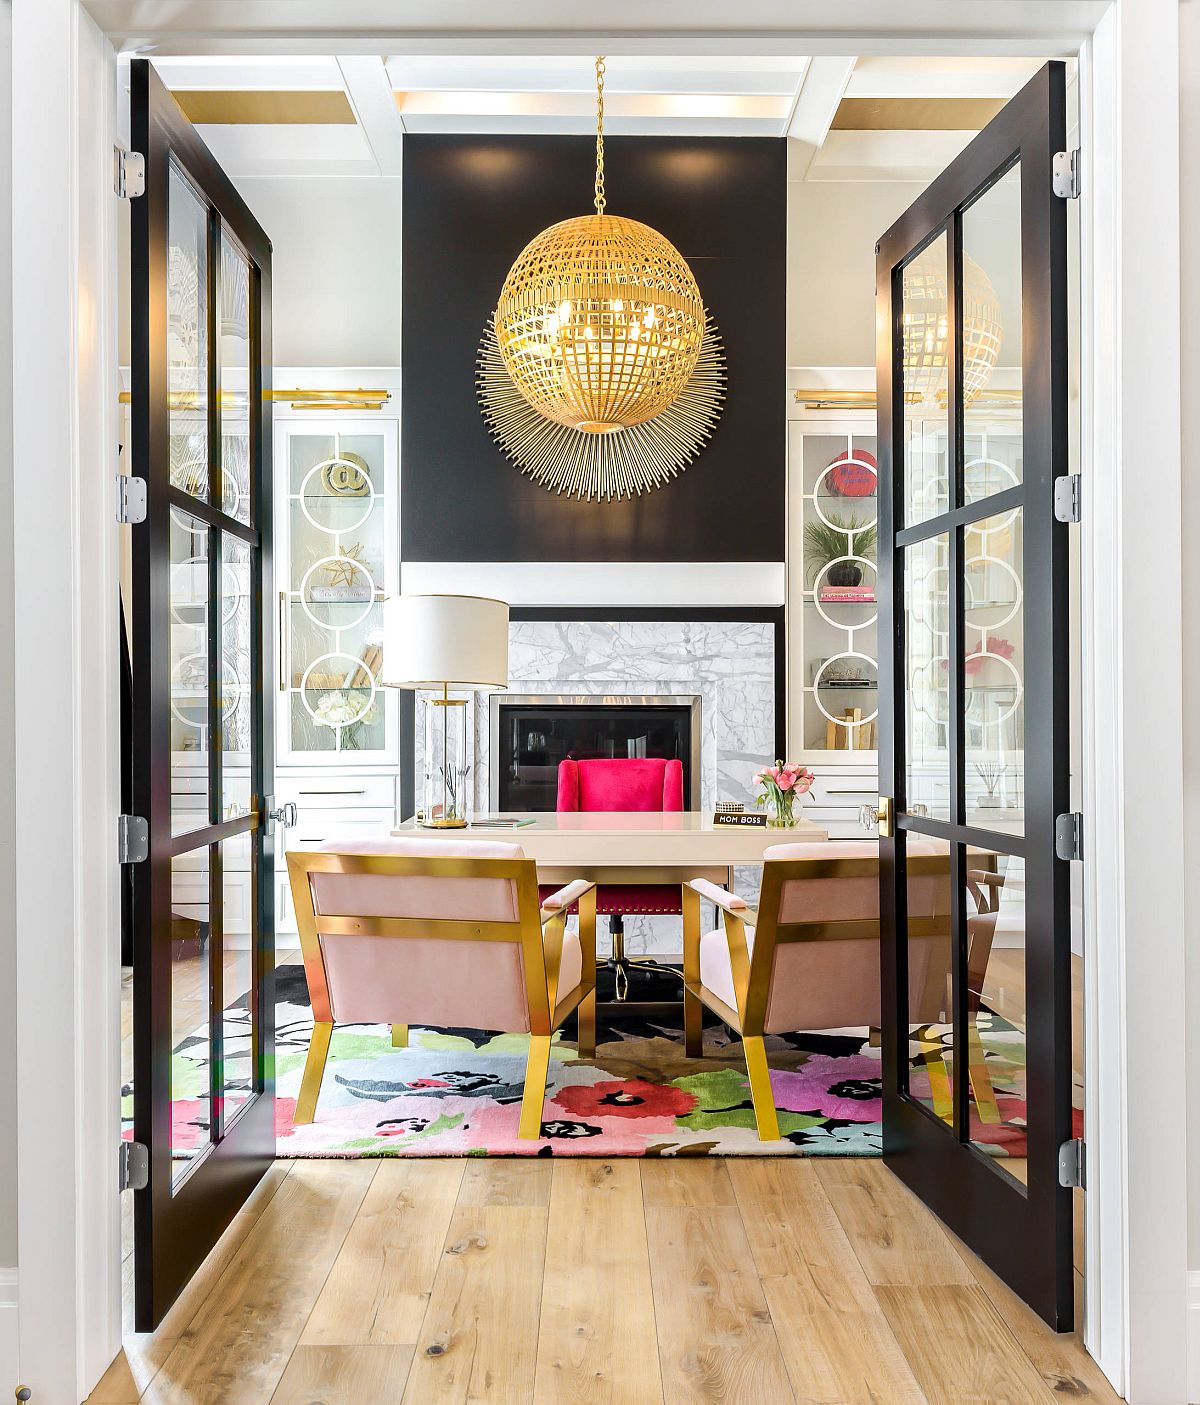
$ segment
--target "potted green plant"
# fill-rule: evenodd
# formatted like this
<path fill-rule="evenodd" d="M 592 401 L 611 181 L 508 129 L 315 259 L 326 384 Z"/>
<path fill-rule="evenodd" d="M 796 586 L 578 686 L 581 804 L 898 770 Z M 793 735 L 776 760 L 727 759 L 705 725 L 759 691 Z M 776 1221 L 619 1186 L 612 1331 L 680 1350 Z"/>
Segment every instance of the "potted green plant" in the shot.
<path fill-rule="evenodd" d="M 850 555 L 870 561 L 876 559 L 877 525 L 831 513 L 824 518 L 814 517 L 806 523 L 804 536 L 806 570 L 810 586 L 824 570 L 827 583 L 834 588 L 852 588 L 861 585 L 863 572 L 859 560 L 841 560 Z"/>

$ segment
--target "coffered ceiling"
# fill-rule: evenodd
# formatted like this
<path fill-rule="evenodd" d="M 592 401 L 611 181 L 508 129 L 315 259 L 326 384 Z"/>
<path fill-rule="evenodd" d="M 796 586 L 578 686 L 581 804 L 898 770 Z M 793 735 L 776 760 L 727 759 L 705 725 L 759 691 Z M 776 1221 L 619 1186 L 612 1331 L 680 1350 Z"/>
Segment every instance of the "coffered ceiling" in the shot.
<path fill-rule="evenodd" d="M 235 176 L 309 175 L 398 176 L 404 132 L 587 134 L 594 128 L 594 78 L 586 55 L 224 55 L 175 53 L 151 55 L 159 71 L 222 164 Z M 926 180 L 947 162 L 1039 66 L 1041 59 L 1028 57 L 963 58 L 859 57 L 691 53 L 684 56 L 617 54 L 607 60 L 605 131 L 615 135 L 785 136 L 793 138 L 790 171 L 793 180 Z"/>

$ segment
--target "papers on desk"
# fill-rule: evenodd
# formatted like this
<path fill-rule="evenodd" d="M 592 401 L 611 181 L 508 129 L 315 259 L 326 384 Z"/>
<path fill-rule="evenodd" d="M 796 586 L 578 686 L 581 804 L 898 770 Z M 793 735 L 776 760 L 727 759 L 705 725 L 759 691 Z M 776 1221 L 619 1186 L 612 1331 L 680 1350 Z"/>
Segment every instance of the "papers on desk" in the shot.
<path fill-rule="evenodd" d="M 504 817 L 491 817 L 487 819 L 469 821 L 469 828 L 506 829 L 512 829 L 534 825 L 534 818 Z"/>

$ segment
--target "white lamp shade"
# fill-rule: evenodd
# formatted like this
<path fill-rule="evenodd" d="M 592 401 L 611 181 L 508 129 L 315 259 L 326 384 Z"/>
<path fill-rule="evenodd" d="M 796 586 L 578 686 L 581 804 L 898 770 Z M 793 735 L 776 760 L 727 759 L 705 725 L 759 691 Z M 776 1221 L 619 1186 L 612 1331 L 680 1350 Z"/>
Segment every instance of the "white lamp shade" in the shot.
<path fill-rule="evenodd" d="M 385 601 L 382 682 L 387 686 L 414 688 L 453 686 L 506 688 L 508 680 L 509 605 L 505 602 L 484 597 L 447 595 L 403 595 Z"/>

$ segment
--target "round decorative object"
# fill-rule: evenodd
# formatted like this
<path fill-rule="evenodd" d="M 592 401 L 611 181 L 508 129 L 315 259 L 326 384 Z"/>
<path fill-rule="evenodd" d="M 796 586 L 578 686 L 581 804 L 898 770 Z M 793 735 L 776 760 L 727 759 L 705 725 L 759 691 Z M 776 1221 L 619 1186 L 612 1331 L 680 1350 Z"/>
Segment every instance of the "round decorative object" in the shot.
<path fill-rule="evenodd" d="M 541 232 L 517 257 L 501 290 L 494 319 L 497 339 L 508 375 L 530 405 L 548 419 L 583 432 L 609 433 L 640 424 L 661 414 L 681 392 L 695 368 L 705 331 L 705 309 L 690 267 L 669 240 L 650 227 L 632 219 L 599 213 L 565 220 Z"/>
<path fill-rule="evenodd" d="M 878 714 L 878 707 L 856 722 L 849 721 L 830 712 L 822 700 L 820 690 L 823 686 L 834 687 L 848 683 L 862 685 L 863 677 L 859 662 L 869 665 L 872 670 L 877 669 L 876 661 L 868 655 L 855 650 L 847 650 L 826 658 L 817 670 L 813 680 L 814 701 L 818 709 L 827 720 L 847 729 L 873 722 Z"/>
<path fill-rule="evenodd" d="M 907 404 L 934 403 L 944 409 L 948 393 L 948 357 L 949 353 L 947 275 L 944 248 L 940 242 L 930 245 L 903 269 L 903 377 L 904 399 Z M 1003 326 L 999 299 L 986 273 L 972 258 L 963 255 L 963 335 L 963 401 L 969 406 L 989 382 L 1003 345 Z"/>
<path fill-rule="evenodd" d="M 361 514 L 356 518 L 342 522 L 334 518 L 328 521 L 319 520 L 312 511 L 322 502 L 322 495 L 310 494 L 310 485 L 316 475 L 320 475 L 322 484 L 327 487 L 324 476 L 325 470 L 343 462 L 341 455 L 314 465 L 306 474 L 301 484 L 299 499 L 301 511 L 313 527 L 322 532 L 349 533 L 361 527 L 371 515 L 375 502 L 375 489 L 369 477 L 365 477 L 366 493 Z M 350 495 L 327 490 L 326 499 L 331 506 L 347 496 L 362 497 L 357 493 Z"/>
<path fill-rule="evenodd" d="M 862 582 L 862 569 L 853 559 L 846 559 L 829 564 L 827 571 L 827 579 L 830 586 L 839 589 L 857 588 Z"/>
<path fill-rule="evenodd" d="M 491 322 L 484 331 L 478 354 L 477 388 L 483 415 L 495 442 L 515 466 L 548 489 L 586 500 L 632 497 L 657 488 L 687 467 L 710 437 L 724 400 L 725 356 L 715 324 L 710 317 L 693 372 L 670 406 L 652 419 L 612 435 L 587 432 L 545 417 L 528 402 L 509 376 Z"/>
<path fill-rule="evenodd" d="M 661 415 L 683 391 L 695 369 L 706 334 L 706 314 L 697 284 L 685 259 L 665 236 L 639 221 L 606 213 L 603 130 L 604 58 L 596 58 L 597 113 L 594 213 L 564 220 L 540 232 L 519 254 L 503 283 L 492 323 L 503 366 L 520 395 L 536 413 L 563 427 L 589 434 L 606 435 L 640 425 Z"/>
<path fill-rule="evenodd" d="M 876 456 L 862 450 L 846 450 L 832 461 L 826 471 L 831 490 L 834 494 L 849 497 L 863 497 L 875 494 L 878 474 Z"/>
<path fill-rule="evenodd" d="M 332 495 L 359 497 L 370 494 L 370 477 L 367 462 L 355 453 L 340 453 L 336 458 L 326 461 L 322 469 L 322 481 L 327 491 Z"/>

